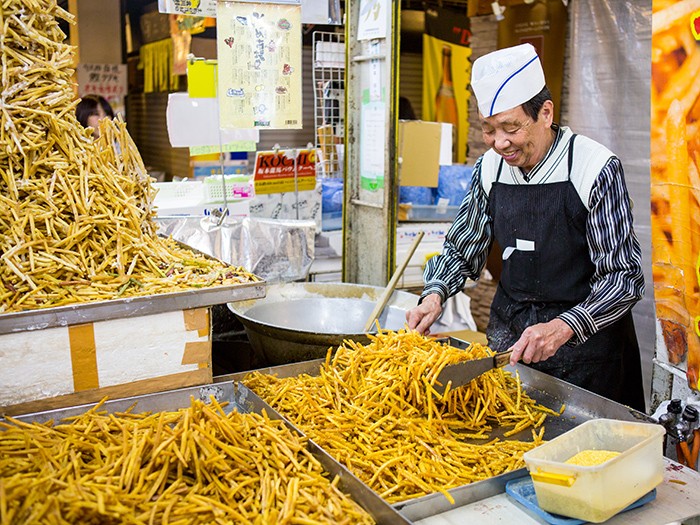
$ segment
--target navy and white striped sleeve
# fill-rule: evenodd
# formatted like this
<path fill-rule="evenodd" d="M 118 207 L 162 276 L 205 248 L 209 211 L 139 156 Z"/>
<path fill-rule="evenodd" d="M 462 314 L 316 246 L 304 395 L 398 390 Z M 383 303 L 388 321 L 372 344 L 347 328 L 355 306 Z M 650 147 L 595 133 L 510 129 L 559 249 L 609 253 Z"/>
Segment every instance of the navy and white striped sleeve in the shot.
<path fill-rule="evenodd" d="M 451 296 L 462 290 L 467 277 L 477 280 L 485 264 L 492 238 L 491 220 L 488 214 L 488 198 L 481 184 L 481 157 L 475 164 L 470 189 L 461 204 L 458 213 L 445 238 L 442 254 L 432 258 L 427 262 L 424 274 L 425 285 L 421 298 L 431 293 L 439 293 L 443 303 Z"/>
<path fill-rule="evenodd" d="M 641 249 L 633 228 L 633 220 L 628 192 L 625 184 L 623 168 L 619 159 L 613 156 L 593 183 L 589 200 L 589 214 L 586 226 L 590 257 L 595 266 L 595 271 L 591 281 L 591 293 L 584 301 L 559 316 L 573 329 L 574 333 L 571 344 L 579 344 L 585 341 L 593 334 L 623 317 L 644 295 L 644 280 L 641 262 Z"/>

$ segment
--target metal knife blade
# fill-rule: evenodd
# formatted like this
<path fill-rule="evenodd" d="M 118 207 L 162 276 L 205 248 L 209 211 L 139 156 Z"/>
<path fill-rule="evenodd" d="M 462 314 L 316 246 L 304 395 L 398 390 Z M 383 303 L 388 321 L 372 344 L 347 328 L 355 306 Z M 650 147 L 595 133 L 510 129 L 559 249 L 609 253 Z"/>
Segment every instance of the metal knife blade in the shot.
<path fill-rule="evenodd" d="M 510 357 L 512 351 L 505 351 L 489 357 L 471 360 L 451 365 L 445 366 L 439 374 L 433 387 L 441 396 L 445 391 L 449 382 L 451 382 L 451 390 L 467 384 L 477 377 L 486 372 L 495 368 L 504 366 L 509 363 Z"/>

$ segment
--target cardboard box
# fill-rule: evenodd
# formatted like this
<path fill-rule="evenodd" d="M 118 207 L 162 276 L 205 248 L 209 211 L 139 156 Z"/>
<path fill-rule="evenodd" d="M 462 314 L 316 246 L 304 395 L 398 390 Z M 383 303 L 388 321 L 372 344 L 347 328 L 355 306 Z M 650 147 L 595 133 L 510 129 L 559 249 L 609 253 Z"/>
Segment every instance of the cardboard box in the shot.
<path fill-rule="evenodd" d="M 442 132 L 442 124 L 434 122 L 414 121 L 399 121 L 399 156 L 401 160 L 399 171 L 400 177 L 400 186 L 418 186 L 437 187 L 439 178 L 440 155 Z"/>
<path fill-rule="evenodd" d="M 199 58 L 209 59 L 213 60 L 217 59 L 217 43 L 216 39 L 193 36 L 190 45 L 190 53 Z"/>
<path fill-rule="evenodd" d="M 212 383 L 211 349 L 212 341 L 210 308 L 197 308 L 142 316 L 4 334 L 0 335 L 0 355 L 2 359 L 0 370 L 0 415 L 13 415 L 61 408 L 100 401 L 105 396 L 112 398 L 133 396 L 190 386 Z"/>

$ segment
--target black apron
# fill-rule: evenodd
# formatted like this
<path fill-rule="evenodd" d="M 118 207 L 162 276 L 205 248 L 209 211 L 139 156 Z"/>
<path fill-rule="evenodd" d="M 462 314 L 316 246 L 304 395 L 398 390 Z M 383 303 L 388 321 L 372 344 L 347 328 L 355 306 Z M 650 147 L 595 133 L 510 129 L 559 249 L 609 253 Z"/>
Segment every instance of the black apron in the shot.
<path fill-rule="evenodd" d="M 497 352 L 505 351 L 513 345 L 528 326 L 549 321 L 581 302 L 591 293 L 590 280 L 596 270 L 590 259 L 586 238 L 586 224 L 588 213 L 571 181 L 574 136 L 569 143 L 567 180 L 548 184 L 512 185 L 499 182 L 503 166 L 502 158 L 490 194 L 490 213 L 495 238 L 505 252 L 512 251 L 503 262 L 502 274 L 493 300 L 487 333 L 490 347 Z M 640 355 L 631 311 L 621 319 L 593 335 L 584 343 L 577 346 L 563 346 L 549 359 L 529 366 L 638 410 L 645 411 Z M 527 251 L 533 241 L 534 249 Z M 507 250 L 519 246 L 524 249 Z"/>

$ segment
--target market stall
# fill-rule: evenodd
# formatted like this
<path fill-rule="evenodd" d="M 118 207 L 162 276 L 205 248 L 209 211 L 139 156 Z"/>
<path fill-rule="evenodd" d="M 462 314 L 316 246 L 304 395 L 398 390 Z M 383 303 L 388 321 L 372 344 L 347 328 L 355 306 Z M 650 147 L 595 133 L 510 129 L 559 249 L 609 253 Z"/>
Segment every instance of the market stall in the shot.
<path fill-rule="evenodd" d="M 642 340 L 644 352 L 656 351 L 656 382 L 647 414 L 525 365 L 496 360 L 484 333 L 471 332 L 468 339 L 422 335 L 403 324 L 419 297 L 405 290 L 394 291 L 371 331 L 362 328 L 396 265 L 416 236 L 427 236 L 398 288 L 421 290 L 426 262 L 439 251 L 471 183 L 471 164 L 487 145 L 472 138 L 478 111 L 468 92 L 473 58 L 516 43 L 515 34 L 557 53 L 547 55 L 557 107 L 567 91 L 563 26 L 585 19 L 581 1 L 567 8 L 561 1 L 463 2 L 459 17 L 440 7 L 428 14 L 424 54 L 431 55 L 421 106 L 424 121 L 399 121 L 401 2 L 345 2 L 346 32 L 321 32 L 310 55 L 301 42 L 310 23 L 300 1 L 161 3 L 142 18 L 144 93 L 168 92 L 163 125 L 173 148 L 189 148 L 187 181 L 155 183 L 123 120 L 103 120 L 96 132 L 82 127 L 74 114 L 73 53 L 58 22 L 74 18 L 54 0 L 9 0 L 1 6 L 3 86 L 0 179 L 0 523 L 358 523 L 442 525 L 454 523 L 695 523 L 700 515 L 698 459 L 697 328 L 696 216 L 698 81 L 689 71 L 697 59 L 699 1 L 653 2 L 653 10 L 632 6 L 630 17 L 649 30 L 654 16 L 652 49 L 655 140 L 649 155 L 654 172 L 653 281 L 658 300 L 653 329 L 658 345 Z M 214 307 L 222 307 L 240 323 L 261 367 L 215 375 L 212 364 Z M 219 27 L 214 44 L 217 57 L 184 55 L 159 36 L 190 42 L 190 28 Z M 445 381 L 444 369 L 478 363 L 484 368 L 466 385 Z M 488 18 L 494 42 L 480 49 L 466 15 Z M 294 136 L 309 120 L 302 108 L 308 96 L 315 99 L 314 143 Z M 468 300 L 445 310 L 455 326 L 474 328 Z M 81 78 L 93 81 L 111 68 L 83 65 Z M 519 239 L 504 256 L 534 251 L 534 242 Z M 340 3 L 331 1 L 326 16 L 340 25 Z M 325 190 L 336 205 L 333 217 L 323 217 Z M 304 62 L 314 63 L 314 82 L 306 84 Z M 277 132 L 271 145 L 260 130 Z M 628 47 L 647 41 L 642 31 Z"/>

